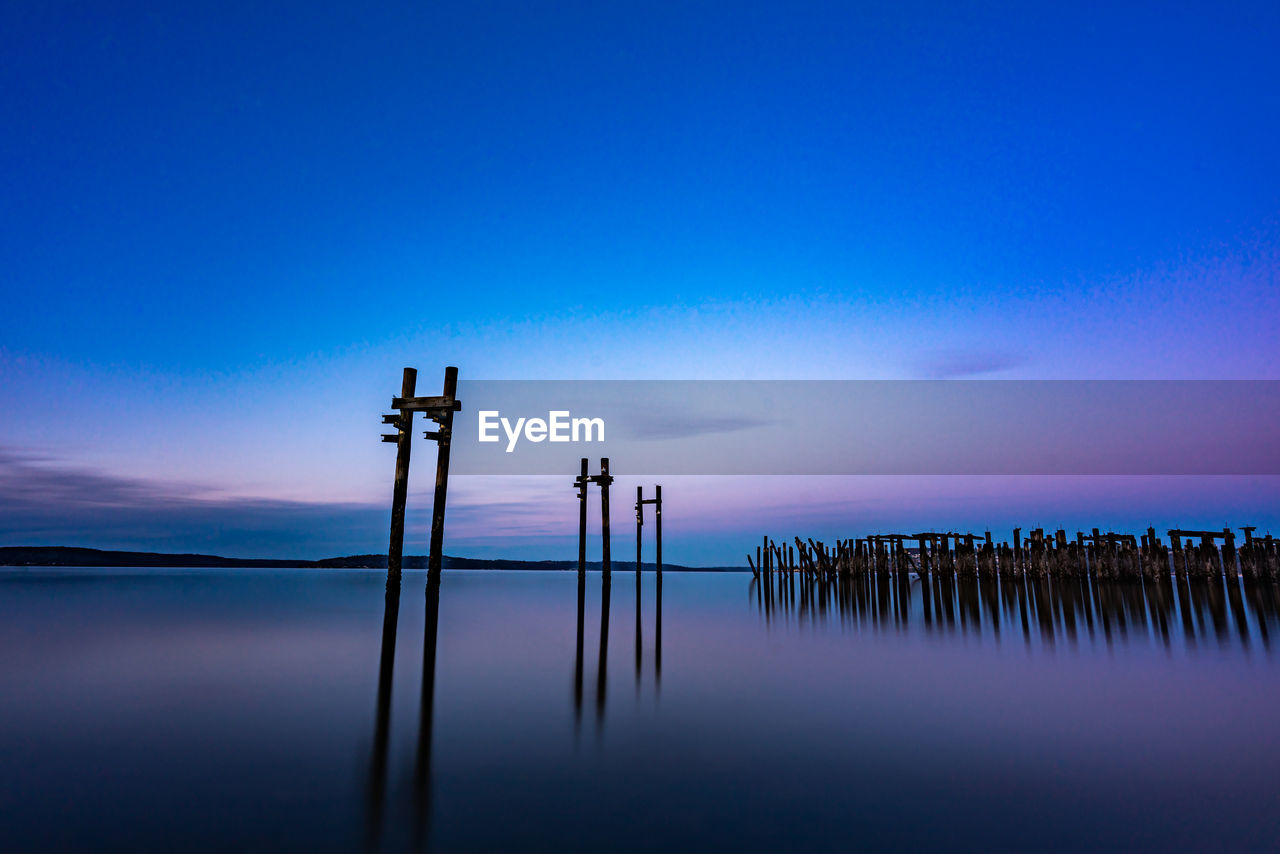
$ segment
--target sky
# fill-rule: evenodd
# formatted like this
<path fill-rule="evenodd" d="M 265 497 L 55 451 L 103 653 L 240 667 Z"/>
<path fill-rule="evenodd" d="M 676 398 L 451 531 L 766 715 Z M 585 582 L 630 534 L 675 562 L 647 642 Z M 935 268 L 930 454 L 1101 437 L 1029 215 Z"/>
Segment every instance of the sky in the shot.
<path fill-rule="evenodd" d="M 558 3 L 131 3 L 19 2 L 5 4 L 0 36 L 0 545 L 53 544 L 303 558 L 384 550 L 393 459 L 378 421 L 408 364 L 429 390 L 449 363 L 471 379 L 1280 379 L 1280 165 L 1280 7 L 1273 2 L 1156 4 Z M 758 536 L 906 527 L 1278 525 L 1280 483 L 1261 476 L 1224 479 L 713 478 L 667 487 L 670 562 L 737 563 Z M 554 479 L 457 478 L 446 552 L 482 556 L 572 557 L 572 492 Z M 424 552 L 430 474 L 414 469 L 408 552 Z"/>

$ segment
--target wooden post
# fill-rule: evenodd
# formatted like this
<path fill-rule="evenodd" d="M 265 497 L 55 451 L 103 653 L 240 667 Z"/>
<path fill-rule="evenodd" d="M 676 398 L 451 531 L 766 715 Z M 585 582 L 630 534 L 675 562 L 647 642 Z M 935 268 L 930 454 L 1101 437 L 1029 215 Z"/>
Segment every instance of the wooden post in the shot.
<path fill-rule="evenodd" d="M 398 593 L 401 576 L 407 486 L 412 444 L 413 411 L 400 411 L 396 416 L 384 416 L 384 423 L 394 423 L 398 429 L 394 437 L 397 449 L 388 558 L 388 570 L 387 583 L 388 591 L 394 585 Z M 403 371 L 401 396 L 407 398 L 415 395 L 417 369 L 406 367 Z M 384 440 L 390 440 L 390 435 L 384 435 Z"/>
<path fill-rule="evenodd" d="M 581 458 L 581 472 L 576 481 L 579 491 L 579 527 L 578 550 L 578 570 L 580 574 L 585 573 L 586 565 L 586 536 L 587 514 L 587 492 L 589 483 L 587 458 Z"/>
<path fill-rule="evenodd" d="M 636 513 L 636 567 L 635 590 L 635 654 L 634 658 L 635 670 L 635 679 L 638 687 L 641 678 L 642 658 L 642 590 L 641 586 L 642 572 L 642 543 L 643 505 L 642 486 L 637 486 Z"/>
<path fill-rule="evenodd" d="M 642 563 L 642 545 L 643 505 L 642 486 L 637 486 L 637 497 L 635 506 L 636 516 L 636 559 L 637 591 L 639 591 L 640 578 Z"/>
<path fill-rule="evenodd" d="M 656 571 L 660 582 L 663 563 L 662 562 L 662 488 L 660 484 L 655 487 L 656 493 L 655 517 L 656 523 Z"/>
<path fill-rule="evenodd" d="M 442 565 L 442 550 L 449 467 L 452 425 L 454 408 L 451 406 L 433 418 L 438 419 L 437 442 L 438 446 L 437 467 L 428 568 L 429 580 L 433 576 L 438 578 Z M 443 395 L 446 399 L 451 401 L 456 398 L 458 368 L 450 365 L 445 372 Z"/>
<path fill-rule="evenodd" d="M 1234 533 L 1228 528 L 1223 528 L 1223 534 L 1222 561 L 1225 575 L 1230 580 L 1236 579 L 1238 575 Z"/>
<path fill-rule="evenodd" d="M 611 571 L 610 526 L 609 486 L 612 480 L 609 474 L 609 463 L 608 458 L 601 458 L 601 472 L 599 476 L 599 482 L 601 490 L 602 526 L 602 569 L 606 579 Z"/>

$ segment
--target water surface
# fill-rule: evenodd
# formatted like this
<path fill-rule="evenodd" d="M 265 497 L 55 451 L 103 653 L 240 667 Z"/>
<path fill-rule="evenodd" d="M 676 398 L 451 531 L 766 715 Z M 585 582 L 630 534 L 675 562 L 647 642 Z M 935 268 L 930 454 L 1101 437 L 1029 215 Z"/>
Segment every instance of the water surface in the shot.
<path fill-rule="evenodd" d="M 392 645 L 384 656 L 384 573 L 358 570 L 0 569 L 0 847 L 7 851 L 358 850 L 510 851 L 791 850 L 1273 850 L 1280 831 L 1280 674 L 1275 657 L 1274 588 L 1197 590 L 1185 600 L 1137 588 L 1075 591 L 973 587 L 924 603 L 919 583 L 881 596 L 767 598 L 745 573 L 665 573 L 659 614 L 655 576 L 644 575 L 638 618 L 634 572 L 588 573 L 580 590 L 576 573 L 445 571 L 432 634 L 424 572 L 405 573 Z"/>

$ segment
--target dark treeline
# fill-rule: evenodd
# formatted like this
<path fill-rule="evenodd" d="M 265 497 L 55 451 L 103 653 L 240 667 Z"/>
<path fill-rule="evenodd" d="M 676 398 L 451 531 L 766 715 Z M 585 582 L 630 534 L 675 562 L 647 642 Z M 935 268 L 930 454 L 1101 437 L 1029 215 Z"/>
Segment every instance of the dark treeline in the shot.
<path fill-rule="evenodd" d="M 234 558 L 197 554 L 177 554 L 103 550 L 73 547 L 0 547 L 0 566 L 206 568 L 349 568 L 388 569 L 388 554 L 372 554 L 337 557 L 317 560 Z M 442 566 L 447 569 L 578 570 L 578 561 L 553 560 L 483 559 L 443 555 Z M 744 571 L 744 567 L 690 567 L 664 563 L 663 571 Z M 428 555 L 405 555 L 401 565 L 407 569 L 426 569 L 429 561 Z M 586 568 L 591 571 L 600 571 L 601 561 L 587 561 Z M 655 569 L 655 563 L 644 563 L 643 570 L 649 573 Z"/>
<path fill-rule="evenodd" d="M 1150 529 L 1142 536 L 1081 531 L 1070 541 L 1062 529 L 1049 537 L 1037 528 L 1024 543 L 1015 528 L 1013 544 L 992 542 L 991 536 L 953 533 L 884 534 L 839 541 L 833 546 L 811 540 L 780 544 L 765 538 L 751 562 L 754 598 L 767 620 L 784 614 L 820 620 L 831 614 L 876 625 L 919 621 L 926 629 L 992 631 L 997 635 L 1012 622 L 1029 640 L 1033 632 L 1049 643 L 1059 634 L 1073 640 L 1079 631 L 1103 634 L 1108 641 L 1138 627 L 1154 631 L 1168 643 L 1172 634 L 1189 640 L 1212 634 L 1220 640 L 1257 638 L 1269 648 L 1271 630 L 1280 622 L 1280 555 L 1273 537 L 1253 537 L 1253 528 L 1245 528 L 1244 543 L 1238 547 L 1230 531 L 1171 531 L 1168 545 Z"/>

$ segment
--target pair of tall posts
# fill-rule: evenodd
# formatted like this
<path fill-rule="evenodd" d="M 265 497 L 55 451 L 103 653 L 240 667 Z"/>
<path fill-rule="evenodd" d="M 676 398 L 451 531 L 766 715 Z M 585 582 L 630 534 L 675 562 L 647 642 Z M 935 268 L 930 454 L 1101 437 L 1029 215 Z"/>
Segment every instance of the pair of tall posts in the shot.
<path fill-rule="evenodd" d="M 395 442 L 397 447 L 377 700 L 377 710 L 370 778 L 369 839 L 373 845 L 381 833 L 382 807 L 385 794 L 390 711 L 402 569 L 405 514 L 414 412 L 423 412 L 437 427 L 423 434 L 437 443 L 437 464 L 426 590 L 424 646 L 417 761 L 415 767 L 418 812 L 417 833 L 425 839 L 431 756 L 431 738 L 442 549 L 453 414 L 462 408 L 456 394 L 458 368 L 446 367 L 442 396 L 415 397 L 417 370 L 404 368 L 401 395 L 392 399 L 391 408 L 398 412 L 383 416 L 383 423 L 394 426 L 397 432 L 381 436 L 384 442 Z"/>
<path fill-rule="evenodd" d="M 424 431 L 424 438 L 436 440 L 438 448 L 437 466 L 428 567 L 429 574 L 438 577 L 442 564 L 442 548 L 453 413 L 461 409 L 461 402 L 456 399 L 457 367 L 446 367 L 442 396 L 415 397 L 417 370 L 412 368 L 404 368 L 401 397 L 393 397 L 391 406 L 398 413 L 383 415 L 383 423 L 396 426 L 397 433 L 383 434 L 382 441 L 397 443 L 397 451 L 388 560 L 388 585 L 399 585 L 401 575 L 406 497 L 411 451 L 413 414 L 420 411 L 437 424 L 437 429 Z"/>
<path fill-rule="evenodd" d="M 602 556 L 602 570 L 607 579 L 611 572 L 610 504 L 609 489 L 613 479 L 609 473 L 609 458 L 602 458 L 600 475 L 588 475 L 589 460 L 582 457 L 580 473 L 574 480 L 574 487 L 578 490 L 579 508 L 578 573 L 586 573 L 586 559 L 587 493 L 590 484 L 598 484 L 601 490 Z M 643 506 L 655 505 L 656 541 L 656 570 L 660 575 L 662 567 L 662 504 L 661 485 L 655 487 L 655 498 L 643 499 L 643 487 L 637 485 L 636 514 L 636 556 L 637 588 L 639 588 L 639 574 L 641 570 L 642 548 Z"/>
<path fill-rule="evenodd" d="M 609 505 L 609 488 L 614 479 L 609 473 L 609 458 L 601 458 L 600 475 L 589 475 L 589 460 L 582 457 L 580 471 L 573 483 L 578 492 L 579 508 L 577 629 L 577 649 L 575 671 L 575 713 L 580 715 L 582 702 L 586 556 L 587 497 L 589 486 L 594 483 L 601 488 L 602 536 L 602 594 L 600 646 L 597 679 L 597 716 L 602 718 L 604 709 L 611 581 L 611 547 Z M 661 486 L 655 487 L 655 499 L 643 498 L 643 487 L 638 486 L 636 504 L 636 613 L 635 662 L 637 685 L 640 677 L 641 661 L 641 586 L 643 507 L 654 504 L 656 525 L 656 650 L 655 666 L 660 679 L 661 666 L 662 522 Z"/>

